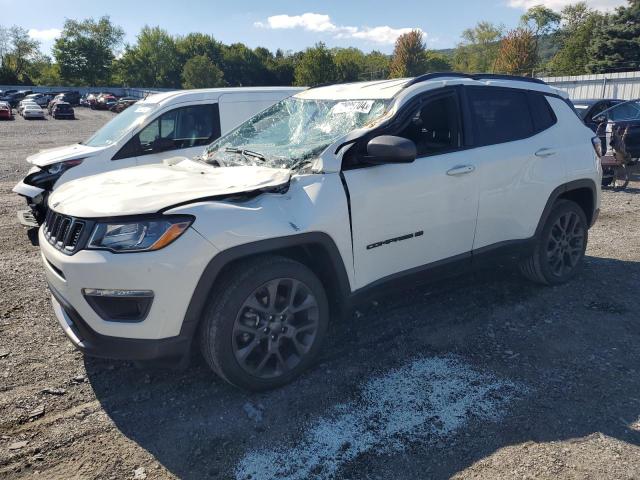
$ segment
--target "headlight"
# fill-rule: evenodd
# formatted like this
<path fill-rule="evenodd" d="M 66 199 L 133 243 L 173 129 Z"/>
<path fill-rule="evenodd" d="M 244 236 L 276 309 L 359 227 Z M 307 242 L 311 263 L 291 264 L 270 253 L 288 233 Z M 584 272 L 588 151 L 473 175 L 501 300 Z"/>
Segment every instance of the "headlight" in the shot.
<path fill-rule="evenodd" d="M 170 244 L 182 235 L 193 222 L 193 218 L 186 216 L 165 216 L 151 219 L 131 221 L 99 223 L 95 226 L 87 246 L 88 249 L 105 249 L 114 252 L 134 252 L 159 250 Z"/>
<path fill-rule="evenodd" d="M 46 166 L 39 170 L 28 175 L 24 178 L 24 183 L 48 190 L 52 189 L 52 188 L 55 183 L 65 171 L 82 163 L 84 159 L 74 159 Z"/>
<path fill-rule="evenodd" d="M 44 168 L 49 174 L 55 175 L 63 172 L 82 163 L 84 159 L 74 159 L 76 160 L 71 160 L 63 162 L 56 163 Z"/>

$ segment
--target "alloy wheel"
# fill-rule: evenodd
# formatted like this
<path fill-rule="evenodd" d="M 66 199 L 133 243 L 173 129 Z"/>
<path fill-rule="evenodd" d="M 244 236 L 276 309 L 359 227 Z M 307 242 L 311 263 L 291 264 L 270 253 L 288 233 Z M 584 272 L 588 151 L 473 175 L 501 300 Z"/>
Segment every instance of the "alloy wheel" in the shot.
<path fill-rule="evenodd" d="M 232 344 L 234 356 L 242 369 L 253 376 L 265 379 L 277 377 L 285 374 L 296 367 L 310 351 L 318 333 L 320 314 L 317 301 L 309 287 L 302 282 L 292 278 L 278 278 L 265 283 L 253 291 L 242 304 L 235 321 L 232 334 Z"/>
<path fill-rule="evenodd" d="M 551 271 L 556 277 L 561 277 L 573 270 L 577 265 L 581 258 L 584 252 L 585 242 L 585 228 L 578 214 L 574 212 L 567 212 L 558 218 L 551 229 L 547 245 L 546 254 L 548 264 Z"/>

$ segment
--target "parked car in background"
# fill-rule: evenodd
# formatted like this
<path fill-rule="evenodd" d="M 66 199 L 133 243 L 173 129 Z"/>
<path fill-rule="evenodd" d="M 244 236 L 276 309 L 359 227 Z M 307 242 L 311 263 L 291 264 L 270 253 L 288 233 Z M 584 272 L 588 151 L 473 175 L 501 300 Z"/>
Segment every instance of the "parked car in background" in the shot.
<path fill-rule="evenodd" d="M 38 104 L 38 105 L 42 107 L 46 107 L 48 105 L 50 98 L 48 95 L 41 93 L 33 93 L 25 96 L 23 100 L 31 100 Z"/>
<path fill-rule="evenodd" d="M 116 169 L 151 163 L 157 163 L 176 155 L 191 157 L 201 155 L 207 145 L 256 113 L 291 95 L 304 89 L 299 87 L 247 87 L 173 91 L 151 95 L 116 116 L 87 140 L 82 143 L 40 152 L 27 158 L 33 167 L 23 181 L 14 187 L 13 191 L 26 198 L 30 210 L 19 212 L 20 222 L 33 227 L 43 220 L 46 212 L 48 194 L 60 185 L 70 180 Z"/>
<path fill-rule="evenodd" d="M 34 100 L 28 99 L 24 99 L 19 102 L 19 103 L 17 107 L 17 113 L 21 115 L 24 109 L 27 105 L 35 105 L 41 108 Z"/>
<path fill-rule="evenodd" d="M 82 95 L 79 101 L 79 106 L 86 107 L 90 107 L 93 102 L 95 102 L 95 95 L 90 93 Z"/>
<path fill-rule="evenodd" d="M 68 102 L 61 101 L 56 102 L 51 111 L 51 116 L 55 119 L 65 118 L 68 119 L 75 119 L 75 113 L 73 107 Z"/>
<path fill-rule="evenodd" d="M 8 102 L 11 106 L 13 108 L 17 108 L 17 107 L 19 103 L 26 95 L 20 92 L 13 92 L 8 94 L 1 98 L 0 99 L 0 100 Z"/>
<path fill-rule="evenodd" d="M 102 110 L 108 110 L 116 104 L 118 100 L 114 95 L 108 94 L 100 94 L 96 99 L 94 106 L 95 109 Z"/>
<path fill-rule="evenodd" d="M 44 119 L 45 115 L 43 109 L 39 105 L 35 104 L 26 104 L 23 108 L 21 113 L 24 119 Z"/>
<path fill-rule="evenodd" d="M 8 90 L 3 90 L 5 91 L 0 90 L 0 97 L 6 96 L 17 92 L 18 91 L 14 89 L 10 89 Z"/>
<path fill-rule="evenodd" d="M 11 120 L 13 119 L 13 114 L 11 106 L 6 102 L 2 101 L 0 101 L 0 119 L 4 119 Z"/>
<path fill-rule="evenodd" d="M 573 100 L 572 102 L 576 110 L 584 122 L 592 131 L 596 132 L 599 123 L 594 120 L 594 118 L 600 115 L 604 111 L 618 104 L 623 102 L 623 100 L 615 99 L 587 99 L 583 100 Z"/>
<path fill-rule="evenodd" d="M 124 97 L 119 99 L 118 99 L 117 103 L 110 108 L 110 110 L 116 113 L 119 113 L 126 109 L 141 99 L 130 97 Z"/>
<path fill-rule="evenodd" d="M 44 271 L 53 296 L 53 307 L 61 327 L 75 347 L 89 355 L 136 360 L 158 358 L 189 359 L 191 346 L 199 347 L 207 364 L 221 379 L 246 390 L 264 390 L 285 385 L 306 370 L 319 355 L 331 321 L 339 318 L 340 306 L 399 285 L 412 286 L 421 279 L 466 272 L 474 263 L 498 265 L 508 258 L 519 266 L 524 276 L 537 283 L 555 286 L 569 281 L 583 265 L 589 230 L 597 218 L 600 201 L 600 170 L 592 143 L 593 133 L 577 118 L 565 94 L 536 80 L 495 75 L 462 75 L 453 73 L 321 87 L 302 92 L 261 112 L 211 145 L 199 162 L 179 156 L 161 163 L 113 171 L 63 184 L 50 195 L 51 208 L 39 235 Z"/>

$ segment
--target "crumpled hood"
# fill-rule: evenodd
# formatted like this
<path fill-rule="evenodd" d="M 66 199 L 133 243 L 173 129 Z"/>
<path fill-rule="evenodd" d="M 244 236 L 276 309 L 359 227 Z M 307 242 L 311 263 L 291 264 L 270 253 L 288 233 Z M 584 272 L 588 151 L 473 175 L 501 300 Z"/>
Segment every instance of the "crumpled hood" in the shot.
<path fill-rule="evenodd" d="M 148 165 L 117 170 L 75 180 L 64 184 L 55 190 L 49 197 L 49 206 L 57 212 L 73 216 L 87 218 L 154 213 L 171 206 L 208 198 L 276 188 L 288 184 L 292 172 L 286 169 L 265 168 L 260 166 L 214 167 L 200 162 L 180 157 L 166 160 L 163 164 Z"/>
<path fill-rule="evenodd" d="M 27 162 L 36 166 L 42 167 L 63 161 L 85 158 L 95 155 L 108 147 L 91 147 L 79 144 L 65 146 L 43 150 L 27 158 Z"/>

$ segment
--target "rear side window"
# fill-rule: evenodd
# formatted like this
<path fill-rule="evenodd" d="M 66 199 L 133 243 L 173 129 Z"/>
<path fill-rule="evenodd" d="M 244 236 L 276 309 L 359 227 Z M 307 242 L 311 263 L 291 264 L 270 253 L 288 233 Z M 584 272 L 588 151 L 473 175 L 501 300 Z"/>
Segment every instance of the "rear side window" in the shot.
<path fill-rule="evenodd" d="M 474 127 L 474 136 L 476 145 L 481 146 L 490 145 L 508 142 L 532 136 L 535 132 L 533 121 L 529 109 L 529 104 L 527 92 L 507 89 L 484 87 L 475 88 L 471 86 L 468 90 L 469 105 Z"/>
<path fill-rule="evenodd" d="M 557 122 L 557 119 L 545 96 L 541 93 L 529 92 L 528 95 L 531 114 L 533 121 L 535 132 L 540 132 L 549 128 Z"/>

